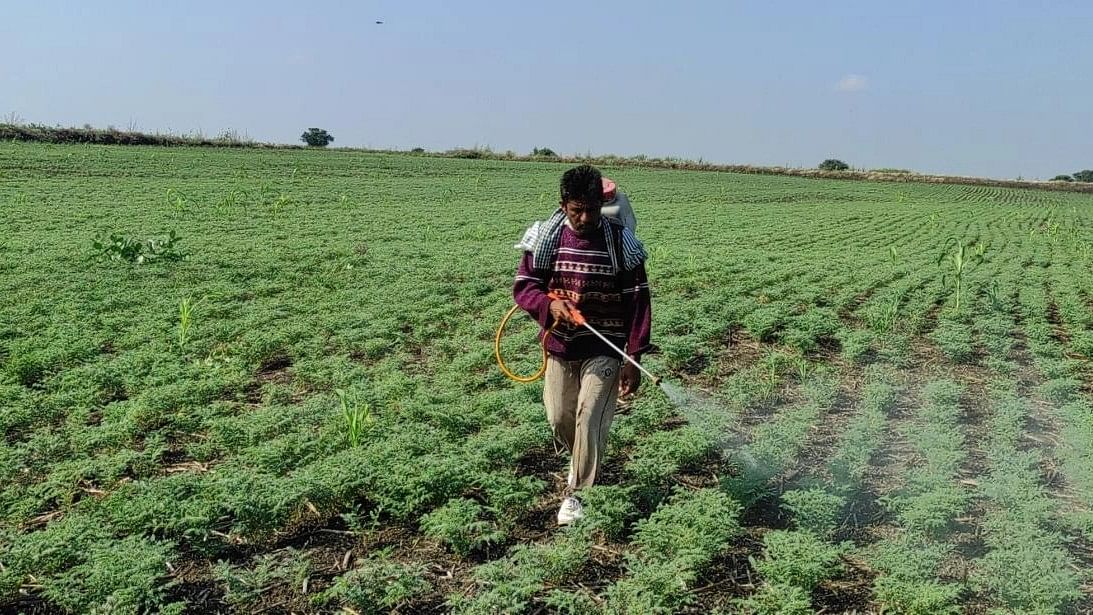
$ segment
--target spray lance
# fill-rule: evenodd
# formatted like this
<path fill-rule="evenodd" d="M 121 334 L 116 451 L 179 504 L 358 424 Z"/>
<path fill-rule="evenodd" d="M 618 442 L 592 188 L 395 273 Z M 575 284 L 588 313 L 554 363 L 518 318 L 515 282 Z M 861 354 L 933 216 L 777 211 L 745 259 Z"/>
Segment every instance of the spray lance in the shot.
<path fill-rule="evenodd" d="M 546 346 L 547 338 L 558 324 L 557 321 L 547 330 L 542 339 L 543 359 L 540 369 L 534 374 L 530 376 L 522 376 L 515 374 L 509 370 L 502 359 L 500 346 L 504 328 L 511 317 L 520 307 L 515 304 L 503 318 L 496 332 L 494 348 L 497 361 L 500 368 L 505 375 L 514 381 L 526 383 L 535 381 L 542 377 L 546 370 L 547 354 Z M 583 326 L 614 350 L 626 361 L 630 362 L 638 369 L 652 380 L 655 385 L 662 386 L 662 379 L 654 375 L 588 323 L 578 309 L 568 309 L 569 318 L 579 326 Z M 561 295 L 552 292 L 547 295 L 552 299 L 556 300 L 565 299 Z"/>
<path fill-rule="evenodd" d="M 716 400 L 709 396 L 674 385 L 653 374 L 589 324 L 578 310 L 572 308 L 568 313 L 573 322 L 586 328 L 652 380 L 666 395 L 689 423 L 722 433 L 721 445 L 724 450 L 731 449 L 738 451 L 733 455 L 740 465 L 753 469 L 760 467 L 751 453 L 742 448 L 747 439 L 736 427 L 724 421 L 725 413 Z M 508 369 L 501 356 L 501 339 L 507 323 L 520 306 L 514 305 L 502 319 L 495 335 L 494 348 L 497 362 L 502 372 L 512 380 L 523 383 L 535 382 L 545 374 L 548 355 L 546 348 L 547 339 L 558 323 L 552 324 L 542 336 L 542 363 L 537 372 L 528 376 L 521 376 Z M 552 292 L 547 295 L 552 299 L 564 299 L 559 294 Z"/>

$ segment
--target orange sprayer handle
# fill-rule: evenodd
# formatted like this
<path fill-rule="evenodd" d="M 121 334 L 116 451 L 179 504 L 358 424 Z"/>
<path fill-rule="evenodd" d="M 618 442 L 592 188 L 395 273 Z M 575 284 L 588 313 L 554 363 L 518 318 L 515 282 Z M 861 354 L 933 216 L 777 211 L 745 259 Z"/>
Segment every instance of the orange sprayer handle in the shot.
<path fill-rule="evenodd" d="M 576 325 L 583 326 L 588 323 L 579 310 L 572 308 L 574 309 L 568 310 L 570 317 Z M 555 291 L 552 291 L 547 294 L 552 300 L 567 300 L 562 294 Z"/>

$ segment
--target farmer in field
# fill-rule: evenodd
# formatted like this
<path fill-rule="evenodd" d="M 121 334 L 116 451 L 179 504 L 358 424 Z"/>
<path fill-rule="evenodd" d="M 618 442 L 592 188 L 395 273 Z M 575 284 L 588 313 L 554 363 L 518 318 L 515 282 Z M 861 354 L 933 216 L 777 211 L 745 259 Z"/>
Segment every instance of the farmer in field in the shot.
<path fill-rule="evenodd" d="M 573 311 L 578 309 L 590 325 L 639 361 L 650 346 L 651 313 L 650 294 L 644 267 L 646 253 L 633 232 L 617 219 L 602 216 L 605 186 L 599 170 L 585 164 L 564 172 L 560 183 L 560 207 L 548 220 L 535 223 L 516 247 L 524 251 L 515 279 L 514 292 L 516 303 L 538 321 L 544 332 L 553 327 L 547 339 L 548 360 L 544 379 L 544 404 L 557 446 L 570 453 L 570 466 L 565 495 L 557 516 L 559 524 L 568 524 L 583 516 L 578 490 L 593 484 L 600 470 L 618 396 L 631 396 L 640 385 L 640 372 L 630 363 L 622 363 L 618 353 L 576 322 Z"/>

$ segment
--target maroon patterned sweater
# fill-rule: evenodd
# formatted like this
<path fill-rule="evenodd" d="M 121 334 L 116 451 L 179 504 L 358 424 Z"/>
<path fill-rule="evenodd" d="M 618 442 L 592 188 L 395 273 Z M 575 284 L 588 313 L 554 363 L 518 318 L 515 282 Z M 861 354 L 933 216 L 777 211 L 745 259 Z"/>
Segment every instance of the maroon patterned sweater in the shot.
<path fill-rule="evenodd" d="M 538 321 L 545 332 L 555 322 L 549 310 L 551 299 L 547 293 L 552 292 L 560 293 L 574 303 L 592 326 L 629 354 L 639 356 L 650 349 L 651 315 L 650 292 L 643 263 L 629 271 L 620 269 L 617 275 L 613 273 L 611 262 L 602 233 L 597 232 L 586 238 L 579 237 L 568 225 L 563 228 L 557 256 L 551 271 L 534 270 L 532 252 L 525 252 L 519 264 L 513 291 L 516 303 Z M 597 356 L 618 356 L 618 354 L 584 327 L 572 327 L 559 323 L 548 338 L 547 349 L 550 354 L 564 360 L 577 360 Z"/>

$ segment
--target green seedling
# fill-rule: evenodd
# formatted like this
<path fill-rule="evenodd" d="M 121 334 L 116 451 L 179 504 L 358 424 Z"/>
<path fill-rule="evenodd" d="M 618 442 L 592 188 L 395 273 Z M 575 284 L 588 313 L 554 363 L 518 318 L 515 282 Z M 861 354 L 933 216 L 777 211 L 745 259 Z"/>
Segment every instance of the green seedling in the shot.
<path fill-rule="evenodd" d="M 955 301 L 955 309 L 959 313 L 961 309 L 962 298 L 965 276 L 971 267 L 982 262 L 985 246 L 979 242 L 973 249 L 970 245 L 966 245 L 951 237 L 946 243 L 942 252 L 937 261 L 937 265 L 945 270 L 942 276 L 942 285 L 946 287 L 951 285 L 955 287 L 956 296 Z M 951 245 L 952 251 L 948 252 Z"/>
<path fill-rule="evenodd" d="M 369 433 L 374 425 L 375 420 L 369 403 L 360 400 L 343 389 L 339 388 L 334 390 L 338 397 L 343 417 L 345 421 L 347 438 L 351 447 L 359 446 L 363 437 Z"/>
<path fill-rule="evenodd" d="M 184 352 L 191 338 L 190 333 L 193 323 L 196 309 L 200 301 L 194 302 L 188 297 L 180 300 L 178 310 L 179 317 L 177 329 L 177 340 L 180 353 Z"/>
<path fill-rule="evenodd" d="M 170 187 L 166 192 L 166 200 L 175 210 L 180 212 L 185 211 L 189 208 L 190 203 L 183 194 L 176 189 Z"/>

